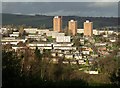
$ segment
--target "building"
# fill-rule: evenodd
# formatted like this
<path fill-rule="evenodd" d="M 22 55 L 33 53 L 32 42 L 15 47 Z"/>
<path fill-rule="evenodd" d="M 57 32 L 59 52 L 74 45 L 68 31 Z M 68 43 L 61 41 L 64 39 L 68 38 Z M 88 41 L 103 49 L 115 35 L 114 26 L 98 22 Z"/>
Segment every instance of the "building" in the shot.
<path fill-rule="evenodd" d="M 55 16 L 53 19 L 53 30 L 59 32 L 62 30 L 62 17 L 60 16 Z"/>
<path fill-rule="evenodd" d="M 71 20 L 68 22 L 68 29 L 71 34 L 72 32 L 72 35 L 76 35 L 77 33 L 77 21 Z"/>
<path fill-rule="evenodd" d="M 84 36 L 92 36 L 93 34 L 93 22 L 89 22 L 89 20 L 86 20 L 86 22 L 84 22 Z"/>
<path fill-rule="evenodd" d="M 81 33 L 79 34 L 84 33 L 84 29 L 77 29 L 77 33 Z"/>
<path fill-rule="evenodd" d="M 27 33 L 34 34 L 36 33 L 38 29 L 36 28 L 24 28 L 24 29 Z"/>
<path fill-rule="evenodd" d="M 56 42 L 71 42 L 70 36 L 57 36 L 56 38 Z"/>
<path fill-rule="evenodd" d="M 52 38 L 56 38 L 58 36 L 64 36 L 66 34 L 64 33 L 59 33 L 56 31 L 48 31 L 47 33 L 46 31 L 46 36 L 52 36 Z"/>

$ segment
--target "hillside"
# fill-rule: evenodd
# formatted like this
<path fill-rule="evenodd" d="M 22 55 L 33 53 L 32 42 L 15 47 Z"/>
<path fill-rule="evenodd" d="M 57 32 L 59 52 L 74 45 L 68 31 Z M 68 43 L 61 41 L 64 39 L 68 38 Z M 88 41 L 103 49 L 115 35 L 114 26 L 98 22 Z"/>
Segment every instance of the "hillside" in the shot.
<path fill-rule="evenodd" d="M 23 25 L 23 24 L 27 26 L 38 27 L 42 27 L 40 26 L 44 27 L 43 26 L 47 28 L 52 28 L 52 24 L 53 16 L 39 15 L 32 16 L 28 15 L 23 15 L 11 14 L 7 14 L 3 13 L 2 16 L 2 22 L 3 26 L 6 25 L 10 25 L 12 24 L 16 26 L 19 25 Z M 85 20 L 89 20 L 93 22 L 94 24 L 94 28 L 99 28 L 107 26 L 117 26 L 118 24 L 118 18 L 116 17 L 87 17 L 71 16 L 63 16 L 63 28 L 68 24 L 67 22 L 72 19 L 77 20 L 78 22 L 78 28 L 83 28 L 83 23 Z"/>

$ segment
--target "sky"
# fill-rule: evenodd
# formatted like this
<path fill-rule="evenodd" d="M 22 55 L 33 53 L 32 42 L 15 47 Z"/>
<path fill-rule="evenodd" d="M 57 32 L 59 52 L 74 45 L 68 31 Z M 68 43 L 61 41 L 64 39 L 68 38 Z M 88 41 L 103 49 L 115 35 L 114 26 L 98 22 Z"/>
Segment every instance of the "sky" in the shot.
<path fill-rule="evenodd" d="M 54 16 L 57 15 L 66 16 L 70 15 L 69 16 L 73 15 L 78 16 L 91 16 L 100 17 L 98 16 L 107 17 L 114 17 L 118 16 L 118 3 L 117 1 L 119 0 L 101 0 L 101 2 L 97 2 L 100 0 L 85 0 L 87 1 L 83 0 L 86 2 L 76 2 L 81 0 L 63 0 L 66 2 L 62 2 L 63 1 L 61 0 L 61 2 L 55 2 L 56 1 L 58 0 L 45 0 L 43 1 L 45 2 L 42 2 L 43 0 L 39 0 L 41 1 L 41 2 L 38 2 L 38 0 L 24 0 L 27 2 L 15 2 L 15 0 L 2 0 L 2 13 L 6 13 L 23 14 L 31 15 L 35 14 L 50 15 Z M 67 2 L 69 1 L 75 1 L 73 2 Z M 19 1 L 23 1 L 21 0 L 16 0 Z M 50 1 L 54 1 L 52 2 Z"/>
<path fill-rule="evenodd" d="M 20 2 L 118 2 L 120 0 L 0 0 L 3 2 L 17 2 L 15 1 Z"/>

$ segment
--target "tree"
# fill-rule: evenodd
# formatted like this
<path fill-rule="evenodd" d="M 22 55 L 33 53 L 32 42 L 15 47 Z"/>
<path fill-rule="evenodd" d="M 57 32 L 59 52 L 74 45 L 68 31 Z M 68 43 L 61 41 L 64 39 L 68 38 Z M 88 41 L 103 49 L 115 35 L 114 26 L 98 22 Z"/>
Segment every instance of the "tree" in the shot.
<path fill-rule="evenodd" d="M 7 45 L 2 45 L 2 49 L 8 51 L 10 51 L 12 49 L 12 45 L 10 44 L 5 44 Z"/>
<path fill-rule="evenodd" d="M 18 59 L 16 53 L 12 51 L 8 52 L 4 51 L 2 51 L 2 72 L 3 76 L 2 74 L 3 80 L 2 79 L 3 86 L 2 84 L 3 87 L 7 86 L 11 87 L 9 86 L 16 86 L 20 85 L 21 75 L 21 64 L 20 66 L 21 59 Z"/>
<path fill-rule="evenodd" d="M 78 49 L 80 47 L 81 43 L 80 44 L 80 39 L 75 37 L 73 39 L 74 44 Z"/>
<path fill-rule="evenodd" d="M 120 67 L 118 70 L 113 72 L 114 73 L 111 73 L 110 79 L 112 83 L 118 86 L 120 86 Z"/>
<path fill-rule="evenodd" d="M 21 41 L 20 42 L 19 41 L 17 45 L 19 46 L 17 47 L 25 47 L 27 45 Z"/>
<path fill-rule="evenodd" d="M 42 60 L 42 54 L 41 54 L 39 49 L 38 48 L 37 46 L 34 53 L 35 53 L 35 58 L 40 59 L 38 60 Z"/>
<path fill-rule="evenodd" d="M 113 72 L 114 72 L 114 69 L 115 71 L 117 67 L 117 63 L 112 56 L 108 56 L 104 58 L 101 58 L 98 63 L 101 69 L 102 73 L 105 73 L 109 75 Z"/>

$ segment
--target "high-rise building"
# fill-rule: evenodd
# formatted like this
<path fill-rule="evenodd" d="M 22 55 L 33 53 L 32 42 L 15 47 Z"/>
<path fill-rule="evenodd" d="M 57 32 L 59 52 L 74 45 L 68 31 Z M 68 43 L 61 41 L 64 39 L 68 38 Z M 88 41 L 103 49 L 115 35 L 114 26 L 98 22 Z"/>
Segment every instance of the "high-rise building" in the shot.
<path fill-rule="evenodd" d="M 72 35 L 76 35 L 77 33 L 77 21 L 71 20 L 70 20 L 68 24 L 68 29 L 71 34 L 72 32 Z"/>
<path fill-rule="evenodd" d="M 90 38 L 93 34 L 93 22 L 89 22 L 89 20 L 86 20 L 86 22 L 84 22 L 84 36 L 90 36 Z"/>
<path fill-rule="evenodd" d="M 53 19 L 53 30 L 59 32 L 62 30 L 62 17 L 60 16 L 55 16 Z"/>

